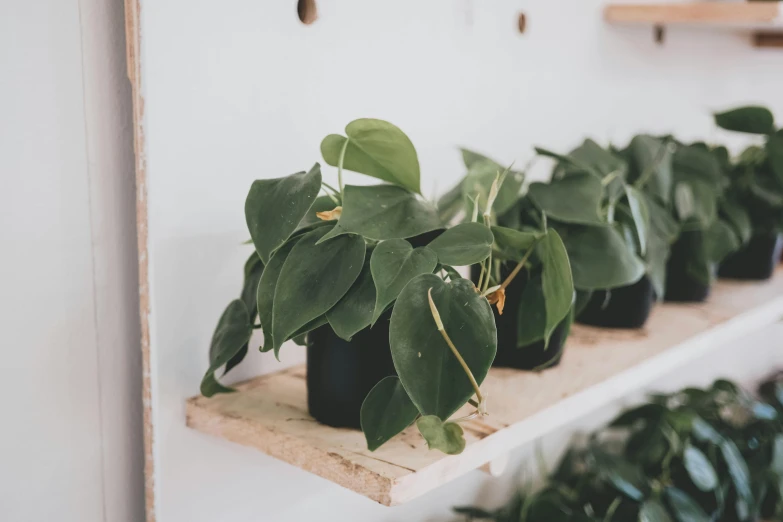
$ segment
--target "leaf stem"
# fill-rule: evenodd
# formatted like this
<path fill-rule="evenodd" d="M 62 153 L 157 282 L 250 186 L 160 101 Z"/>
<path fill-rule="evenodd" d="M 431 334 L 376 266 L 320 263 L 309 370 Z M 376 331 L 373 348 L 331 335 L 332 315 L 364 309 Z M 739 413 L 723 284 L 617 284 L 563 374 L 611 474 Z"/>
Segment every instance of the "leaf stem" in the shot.
<path fill-rule="evenodd" d="M 521 269 L 525 264 L 529 258 L 536 246 L 539 240 L 536 240 L 532 246 L 528 250 L 511 273 L 509 275 L 503 282 L 500 287 L 505 290 L 518 274 Z"/>
<path fill-rule="evenodd" d="M 479 405 L 479 410 L 481 410 L 481 406 L 484 402 L 484 398 L 480 390 L 479 386 L 466 362 L 462 357 L 450 338 L 447 332 L 446 332 L 439 313 L 432 297 L 432 287 L 428 291 L 428 299 L 431 311 L 437 327 L 447 344 L 465 372 L 474 389 Z"/>
<path fill-rule="evenodd" d="M 484 281 L 484 286 L 482 291 L 485 292 L 489 286 L 491 272 L 492 260 L 492 253 L 490 250 L 490 254 L 486 261 L 487 270 L 486 271 L 486 277 Z"/>
<path fill-rule="evenodd" d="M 342 175 L 344 160 L 348 144 L 351 138 L 347 137 L 341 150 L 338 162 L 338 185 L 340 190 L 341 198 L 344 194 L 344 187 Z"/>

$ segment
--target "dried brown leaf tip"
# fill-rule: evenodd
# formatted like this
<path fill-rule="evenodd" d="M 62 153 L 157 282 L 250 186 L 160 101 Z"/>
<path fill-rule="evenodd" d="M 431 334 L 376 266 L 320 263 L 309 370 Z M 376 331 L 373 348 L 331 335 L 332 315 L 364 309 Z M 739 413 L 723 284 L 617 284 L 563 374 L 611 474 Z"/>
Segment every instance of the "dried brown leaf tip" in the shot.
<path fill-rule="evenodd" d="M 499 315 L 503 314 L 504 307 L 506 298 L 505 289 L 502 287 L 487 295 L 487 299 L 490 305 L 496 304 L 498 311 Z"/>
<path fill-rule="evenodd" d="M 342 207 L 337 205 L 332 211 L 328 211 L 316 212 L 316 216 L 323 221 L 336 220 L 340 218 L 342 211 Z"/>

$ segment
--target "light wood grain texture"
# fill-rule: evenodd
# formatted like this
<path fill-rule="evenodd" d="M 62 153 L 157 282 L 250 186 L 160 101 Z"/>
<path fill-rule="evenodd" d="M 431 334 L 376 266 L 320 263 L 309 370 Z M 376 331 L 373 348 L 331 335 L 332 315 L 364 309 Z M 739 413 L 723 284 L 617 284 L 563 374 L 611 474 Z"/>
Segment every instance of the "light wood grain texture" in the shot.
<path fill-rule="evenodd" d="M 718 282 L 708 304 L 667 304 L 656 306 L 646 327 L 640 330 L 607 330 L 575 325 L 560 366 L 537 374 L 508 369 L 493 369 L 481 387 L 488 397 L 490 416 L 463 424 L 468 444 L 462 455 L 452 456 L 429 450 L 415 429 L 410 428 L 374 453 L 367 452 L 362 432 L 328 427 L 316 423 L 307 413 L 304 366 L 250 380 L 238 386 L 240 392 L 211 398 L 195 397 L 187 401 L 187 424 L 193 428 L 256 449 L 318 475 L 386 505 L 401 504 L 504 455 L 511 450 L 626 395 L 729 342 L 740 340 L 744 335 L 783 318 L 783 268 L 771 281 L 763 283 Z"/>
<path fill-rule="evenodd" d="M 782 27 L 778 2 L 686 2 L 680 3 L 646 4 L 611 4 L 605 7 L 604 16 L 609 23 L 630 23 L 664 25 L 674 24 L 719 26 L 729 28 L 769 28 Z"/>

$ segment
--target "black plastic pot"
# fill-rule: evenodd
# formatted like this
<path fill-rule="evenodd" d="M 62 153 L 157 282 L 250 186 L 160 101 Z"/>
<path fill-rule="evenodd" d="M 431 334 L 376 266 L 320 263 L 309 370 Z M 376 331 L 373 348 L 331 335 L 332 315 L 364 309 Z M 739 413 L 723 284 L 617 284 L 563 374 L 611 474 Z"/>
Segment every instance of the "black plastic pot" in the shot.
<path fill-rule="evenodd" d="M 766 280 L 772 276 L 780 258 L 783 247 L 783 237 L 780 233 L 772 235 L 754 235 L 744 248 L 730 255 L 721 263 L 718 274 L 723 278 L 750 280 Z"/>
<path fill-rule="evenodd" d="M 492 306 L 497 332 L 498 346 L 493 366 L 513 368 L 523 370 L 540 370 L 555 366 L 560 362 L 566 340 L 569 334 L 572 321 L 570 313 L 555 329 L 550 337 L 549 345 L 545 348 L 543 339 L 539 341 L 517 348 L 518 330 L 518 320 L 521 297 L 528 278 L 528 271 L 521 271 L 506 289 L 506 298 L 503 315 L 499 314 L 496 306 Z M 504 279 L 514 268 L 504 265 L 501 269 L 501 275 Z M 478 281 L 480 270 L 473 266 L 471 273 L 474 282 Z"/>
<path fill-rule="evenodd" d="M 589 325 L 612 328 L 640 328 L 644 325 L 648 318 L 655 299 L 655 293 L 650 279 L 646 275 L 637 282 L 631 285 L 608 290 L 594 290 L 592 294 L 584 308 L 576 319 L 578 322 Z"/>
<path fill-rule="evenodd" d="M 704 258 L 704 233 L 700 231 L 684 231 L 672 246 L 666 268 L 666 283 L 664 300 L 675 302 L 703 302 L 708 298 L 711 286 L 693 274 L 690 268 L 691 264 L 696 260 Z M 708 269 L 714 276 L 714 266 Z"/>
<path fill-rule="evenodd" d="M 320 327 L 308 334 L 307 361 L 307 375 L 308 405 L 309 413 L 319 422 L 330 426 L 360 429 L 360 409 L 365 398 L 372 388 L 383 378 L 392 375 L 396 375 L 389 346 L 389 324 L 390 313 L 386 312 L 377 322 L 373 328 L 366 328 L 355 335 L 349 343 L 336 335 L 328 324 Z"/>

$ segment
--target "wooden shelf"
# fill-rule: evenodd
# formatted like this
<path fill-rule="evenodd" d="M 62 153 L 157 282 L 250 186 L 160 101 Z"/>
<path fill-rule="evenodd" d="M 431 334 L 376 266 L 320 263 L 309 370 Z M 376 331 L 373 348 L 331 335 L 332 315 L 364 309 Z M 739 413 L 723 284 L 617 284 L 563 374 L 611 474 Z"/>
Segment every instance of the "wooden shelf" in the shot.
<path fill-rule="evenodd" d="M 640 24 L 651 25 L 659 28 L 675 25 L 695 27 L 704 27 L 722 30 L 743 30 L 753 32 L 756 46 L 779 46 L 783 32 L 783 13 L 780 2 L 768 1 L 743 2 L 739 1 L 729 2 L 713 1 L 703 2 L 637 4 L 610 4 L 605 7 L 604 16 L 607 22 L 619 24 Z"/>
<path fill-rule="evenodd" d="M 506 369 L 493 369 L 481 387 L 489 397 L 490 416 L 463 424 L 468 444 L 463 454 L 449 457 L 437 451 L 428 451 L 417 431 L 410 428 L 374 453 L 367 451 L 363 435 L 359 431 L 330 428 L 316 423 L 307 413 L 304 366 L 253 379 L 240 385 L 238 393 L 211 398 L 195 397 L 187 401 L 187 426 L 256 449 L 329 480 L 385 505 L 402 504 L 485 464 L 502 457 L 515 448 L 625 396 L 677 368 L 783 317 L 783 267 L 771 281 L 760 283 L 720 281 L 707 304 L 667 304 L 656 306 L 644 330 L 605 330 L 575 325 L 560 366 L 537 374 Z"/>

